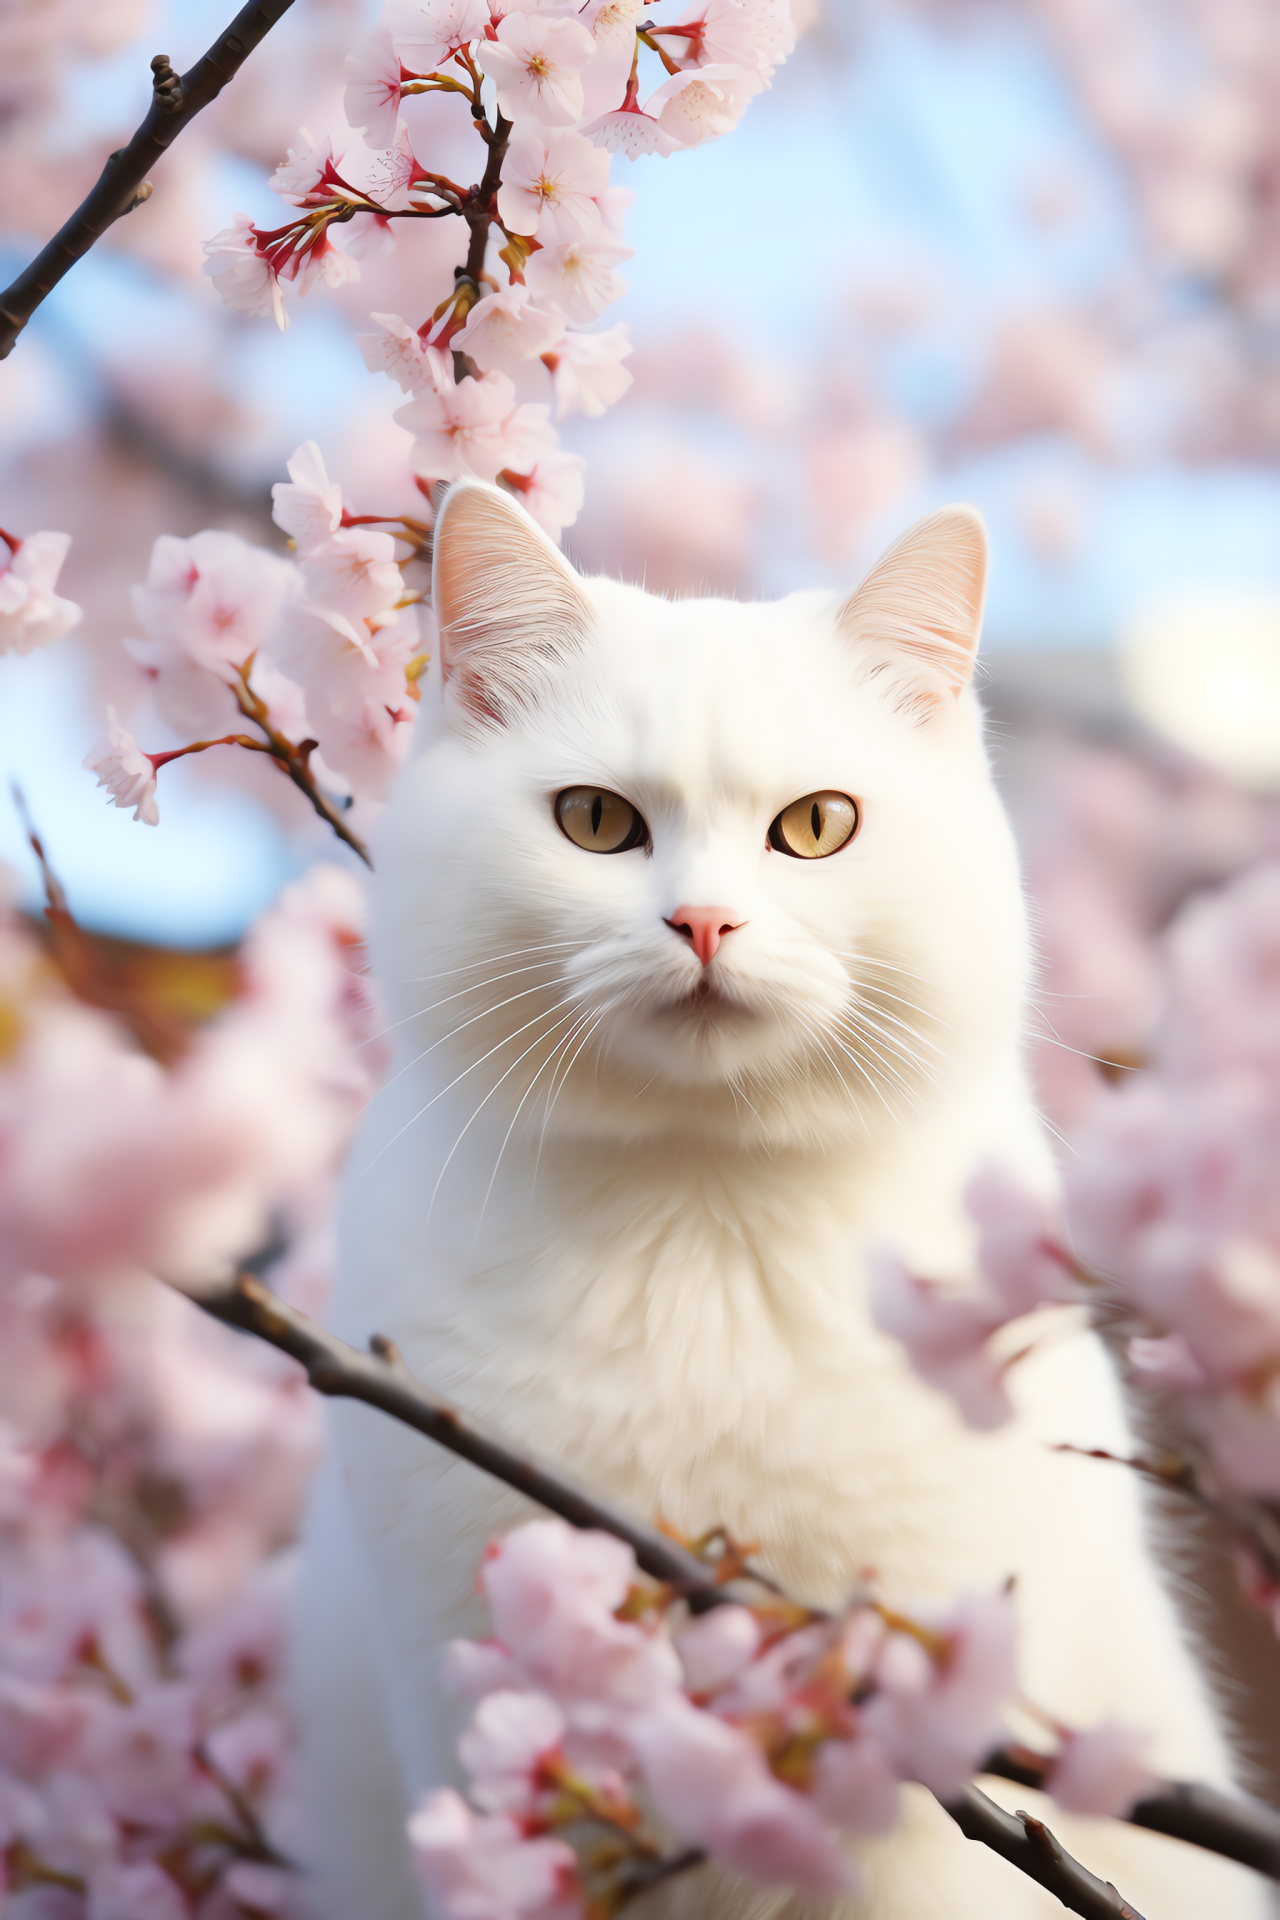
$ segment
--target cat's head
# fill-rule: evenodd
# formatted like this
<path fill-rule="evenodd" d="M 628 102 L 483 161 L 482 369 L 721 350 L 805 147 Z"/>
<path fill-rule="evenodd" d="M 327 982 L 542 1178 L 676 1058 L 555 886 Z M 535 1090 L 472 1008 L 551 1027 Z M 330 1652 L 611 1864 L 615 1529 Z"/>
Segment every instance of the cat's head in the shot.
<path fill-rule="evenodd" d="M 913 527 L 851 595 L 800 594 L 775 604 L 663 599 L 609 580 L 581 578 L 518 505 L 497 488 L 467 482 L 449 494 L 437 522 L 434 582 L 440 656 L 423 704 L 424 749 L 402 774 L 378 841 L 378 964 L 401 1026 L 402 1056 L 509 1121 L 517 1109 L 532 1132 L 584 1128 L 633 1136 L 685 1127 L 782 1144 L 854 1136 L 928 1101 L 1011 1041 L 1021 1010 L 1025 942 L 1015 857 L 985 759 L 979 710 L 969 685 L 981 616 L 986 542 L 975 512 L 953 507 Z"/>

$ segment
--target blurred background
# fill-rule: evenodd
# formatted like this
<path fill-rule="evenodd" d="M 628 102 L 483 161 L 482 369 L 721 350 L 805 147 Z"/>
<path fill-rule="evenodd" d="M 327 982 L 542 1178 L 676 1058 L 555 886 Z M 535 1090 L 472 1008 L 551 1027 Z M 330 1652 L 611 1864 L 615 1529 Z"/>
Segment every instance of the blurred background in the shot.
<path fill-rule="evenodd" d="M 1162 933 L 1185 898 L 1280 850 L 1280 11 L 1268 0 L 792 0 L 804 32 L 796 52 L 727 140 L 665 160 L 614 161 L 614 181 L 634 187 L 626 297 L 609 315 L 631 325 L 635 386 L 603 419 L 571 423 L 565 440 L 588 459 L 587 508 L 565 543 L 581 563 L 671 589 L 747 596 L 853 583 L 884 545 L 919 514 L 959 497 L 982 508 L 994 545 L 983 682 L 997 768 L 1022 840 L 1042 964 L 1032 1040 L 1044 1110 L 1068 1138 L 1112 1084 L 1147 1057 L 1160 1012 Z M 111 700 L 152 750 L 174 743 L 145 711 L 143 679 L 121 648 L 155 537 L 220 526 L 281 550 L 269 493 L 298 442 L 314 437 L 357 512 L 412 498 L 398 389 L 367 372 L 355 341 L 372 309 L 421 319 L 448 282 L 456 241 L 428 224 L 350 287 L 291 300 L 290 333 L 226 309 L 201 271 L 201 243 L 242 211 L 275 225 L 267 177 L 299 130 L 341 127 L 341 63 L 366 14 L 354 0 L 298 0 L 223 97 L 184 135 L 154 175 L 154 192 L 57 289 L 0 368 L 0 526 L 73 535 L 60 589 L 86 609 L 79 630 L 37 654 L 0 657 L 0 848 L 36 908 L 42 892 L 7 785 L 18 780 L 82 925 L 131 942 L 223 950 L 313 861 L 344 856 L 276 769 L 247 754 L 209 754 L 167 769 L 157 830 L 112 810 L 81 765 Z M 53 233 L 146 110 L 154 52 L 185 69 L 225 22 L 226 0 L 0 0 L 0 283 Z M 316 1442 L 290 1374 L 270 1375 L 260 1414 L 243 1410 L 241 1349 L 218 1349 L 189 1453 L 243 1490 L 274 1433 L 284 1490 L 243 1551 L 246 1566 L 290 1539 Z M 1203 1577 L 1206 1601 L 1258 1657 L 1254 1749 L 1279 1771 L 1272 1630 L 1233 1601 L 1222 1556 Z M 221 1509 L 166 1439 L 164 1541 Z M 152 1513 L 135 1459 L 126 1503 L 66 1507 L 135 1547 L 119 1514 Z M 58 1306 L 59 1353 L 92 1324 Z M 200 1018 L 232 988 L 200 975 L 198 999 Z M 60 1384 L 39 1432 L 69 1432 Z M 297 1293 L 323 1301 L 324 1247 Z M 226 1563 L 225 1535 L 207 1522 L 208 1565 Z M 138 1378 L 172 1377 L 147 1348 Z M 262 1886 L 235 1911 L 266 1910 Z"/>

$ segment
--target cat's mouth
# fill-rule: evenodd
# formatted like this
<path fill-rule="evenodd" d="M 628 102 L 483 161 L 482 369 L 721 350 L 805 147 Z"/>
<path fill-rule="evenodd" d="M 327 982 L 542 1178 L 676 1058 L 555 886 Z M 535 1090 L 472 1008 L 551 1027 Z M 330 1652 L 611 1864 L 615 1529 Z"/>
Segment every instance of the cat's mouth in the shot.
<path fill-rule="evenodd" d="M 692 1021 L 702 1025 L 729 1020 L 744 1020 L 753 1017 L 753 1009 L 741 1000 L 725 991 L 719 983 L 704 972 L 689 991 L 662 1007 L 663 1012 L 679 1020 Z"/>

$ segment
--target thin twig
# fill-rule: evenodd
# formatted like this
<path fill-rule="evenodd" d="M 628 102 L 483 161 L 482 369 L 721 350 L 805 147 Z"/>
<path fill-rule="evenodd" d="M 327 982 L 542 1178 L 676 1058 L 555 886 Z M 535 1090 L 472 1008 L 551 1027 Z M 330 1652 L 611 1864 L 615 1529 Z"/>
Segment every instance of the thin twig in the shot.
<path fill-rule="evenodd" d="M 471 1420 L 416 1380 L 391 1341 L 375 1335 L 365 1355 L 279 1299 L 251 1274 L 244 1273 L 224 1292 L 196 1296 L 198 1305 L 226 1323 L 267 1340 L 301 1362 L 313 1387 L 324 1395 L 362 1400 L 408 1425 L 501 1480 L 575 1526 L 608 1531 L 631 1546 L 642 1569 L 656 1579 L 676 1586 L 694 1611 L 703 1611 L 730 1597 L 709 1574 L 705 1564 L 671 1537 L 634 1519 L 573 1483 L 558 1471 L 483 1431 Z"/>
<path fill-rule="evenodd" d="M 278 1298 L 252 1274 L 243 1273 L 225 1290 L 195 1296 L 197 1304 L 224 1323 L 264 1339 L 301 1362 L 314 1389 L 328 1396 L 361 1400 L 405 1423 L 578 1527 L 609 1531 L 632 1547 L 640 1567 L 654 1578 L 674 1585 L 698 1613 L 735 1598 L 733 1584 L 717 1584 L 704 1562 L 671 1537 L 624 1514 L 544 1462 L 497 1439 L 415 1379 L 392 1342 L 375 1334 L 365 1355 Z M 1142 1920 L 1117 1892 L 1074 1860 L 1041 1822 L 1028 1815 L 1010 1816 L 973 1787 L 947 1809 L 969 1838 L 990 1846 L 1088 1920 Z M 1129 1812 L 1129 1821 L 1243 1863 L 1280 1881 L 1280 1817 L 1254 1803 L 1240 1803 L 1194 1783 L 1162 1782 Z M 1020 1752 L 989 1755 L 980 1771 L 1040 1787 L 1048 1769 L 1034 1767 L 1035 1756 Z"/>
<path fill-rule="evenodd" d="M 292 0 L 249 0 L 209 50 L 181 77 L 174 75 L 165 55 L 153 59 L 154 93 L 147 115 L 127 145 L 109 156 L 95 185 L 60 231 L 0 296 L 0 360 L 8 355 L 31 315 L 64 276 L 114 222 L 150 196 L 147 173 L 191 120 L 214 100 L 251 53 L 292 4 Z"/>
<path fill-rule="evenodd" d="M 709 1857 L 703 1849 L 690 1847 L 677 1854 L 628 1863 L 617 1876 L 617 1888 L 625 1902 L 651 1890 L 654 1886 L 704 1864 Z"/>
<path fill-rule="evenodd" d="M 309 758 L 317 743 L 313 740 L 296 745 L 272 726 L 268 706 L 254 691 L 250 683 L 252 657 L 241 669 L 233 691 L 242 714 L 259 727 L 265 738 L 265 745 L 246 738 L 237 744 L 268 753 L 340 840 L 353 850 L 369 868 L 373 865 L 367 846 L 346 824 L 341 814 L 322 792 L 310 768 Z"/>
<path fill-rule="evenodd" d="M 1232 1798 L 1208 1786 L 1193 1782 L 1161 1781 L 1123 1816 L 1132 1825 L 1171 1836 L 1240 1862 L 1271 1879 L 1280 1882 L 1280 1814 L 1259 1802 Z M 1043 1789 L 1054 1760 L 1020 1748 L 995 1750 L 982 1761 L 980 1773 Z"/>
<path fill-rule="evenodd" d="M 1112 1884 L 1101 1880 L 1068 1854 L 1045 1824 L 1025 1811 L 1011 1815 L 971 1785 L 958 1800 L 945 1807 L 967 1838 L 986 1845 L 1058 1898 L 1065 1908 L 1087 1920 L 1142 1920 L 1142 1915 L 1123 1898 Z"/>

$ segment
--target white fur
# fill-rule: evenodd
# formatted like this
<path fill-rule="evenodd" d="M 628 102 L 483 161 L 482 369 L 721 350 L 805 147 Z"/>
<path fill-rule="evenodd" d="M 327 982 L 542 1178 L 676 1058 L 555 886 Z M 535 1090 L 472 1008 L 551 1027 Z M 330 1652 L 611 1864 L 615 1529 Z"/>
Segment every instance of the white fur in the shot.
<path fill-rule="evenodd" d="M 1109 1365 L 1089 1335 L 1051 1345 L 1021 1370 L 1019 1421 L 995 1436 L 971 1436 L 868 1322 L 861 1251 L 886 1237 L 930 1273 L 964 1274 L 971 1244 L 959 1197 L 975 1163 L 997 1157 L 1043 1187 L 1053 1177 L 1019 1058 L 1028 955 L 1015 851 L 988 769 L 978 704 L 963 682 L 981 601 L 980 526 L 965 512 L 937 517 L 845 607 L 816 594 L 767 605 L 664 601 L 607 581 L 578 582 L 529 522 L 489 489 L 465 488 L 447 504 L 436 567 L 444 668 L 423 704 L 424 751 L 402 776 L 377 844 L 375 963 L 398 1025 L 394 1078 L 373 1106 L 346 1182 L 337 1327 L 356 1342 L 388 1332 L 422 1378 L 615 1499 L 693 1533 L 723 1522 L 801 1595 L 832 1604 L 869 1568 L 894 1602 L 937 1601 L 1017 1575 L 1028 1693 L 1077 1724 L 1109 1714 L 1154 1728 L 1158 1766 L 1226 1782 L 1228 1765 L 1200 1680 L 1143 1547 L 1136 1488 L 1119 1470 L 1049 1452 L 1045 1440 L 1127 1444 Z M 486 1630 L 472 1588 L 485 1537 L 521 1516 L 514 1497 L 367 1408 L 336 1409 L 333 1456 L 313 1520 L 306 1567 L 302 1689 L 318 1809 L 316 1879 L 331 1920 L 409 1920 L 419 1909 L 397 1834 L 415 1796 L 452 1775 L 457 1713 L 437 1696 L 436 1653 L 443 1638 Z M 915 1791 L 904 1827 L 867 1851 L 863 1920 L 1010 1920 L 1062 1911 Z M 1243 1870 L 1130 1828 L 1051 1815 L 1058 1832 L 1152 1920 L 1239 1920 L 1268 1911 L 1260 1884 Z M 625 794 L 646 816 L 653 848 L 605 858 L 570 844 L 552 817 L 556 791 L 588 782 Z M 827 787 L 857 797 L 864 823 L 845 850 L 811 863 L 766 848 L 769 821 L 794 798 Z M 650 1913 L 741 1917 L 814 1912 L 813 1906 L 703 1877 L 667 1888 Z M 679 904 L 722 904 L 740 921 L 707 971 L 726 997 L 695 1003 L 700 962 L 665 920 Z M 483 573 L 496 558 L 504 565 L 511 619 Z"/>

